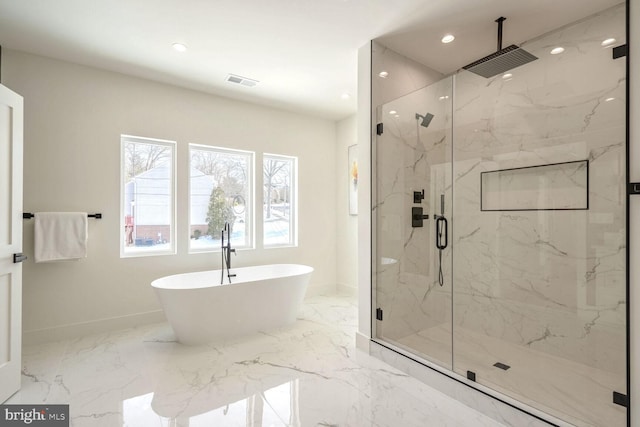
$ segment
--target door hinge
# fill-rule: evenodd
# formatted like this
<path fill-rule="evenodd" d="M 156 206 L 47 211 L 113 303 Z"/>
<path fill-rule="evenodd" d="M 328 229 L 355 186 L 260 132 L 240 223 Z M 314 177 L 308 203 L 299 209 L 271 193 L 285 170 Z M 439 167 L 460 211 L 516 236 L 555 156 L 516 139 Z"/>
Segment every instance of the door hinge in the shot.
<path fill-rule="evenodd" d="M 383 123 L 378 123 L 376 127 L 376 131 L 377 135 L 382 135 L 383 133 Z"/>
<path fill-rule="evenodd" d="M 20 263 L 28 259 L 26 255 L 24 255 L 21 253 L 14 253 L 13 256 L 13 263 Z"/>
<path fill-rule="evenodd" d="M 613 48 L 612 50 L 613 54 L 613 60 L 623 57 L 627 56 L 627 44 L 625 44 Z"/>
<path fill-rule="evenodd" d="M 380 321 L 384 320 L 383 319 L 383 310 L 381 308 L 377 308 L 376 311 L 376 319 Z"/>
<path fill-rule="evenodd" d="M 614 391 L 613 394 L 613 403 L 617 404 L 624 407 L 628 407 L 628 399 L 627 395 Z"/>
<path fill-rule="evenodd" d="M 467 370 L 467 379 L 468 379 L 475 382 L 476 380 L 476 376 L 475 372 Z"/>
<path fill-rule="evenodd" d="M 640 183 L 628 183 L 628 194 L 631 195 L 640 195 Z"/>

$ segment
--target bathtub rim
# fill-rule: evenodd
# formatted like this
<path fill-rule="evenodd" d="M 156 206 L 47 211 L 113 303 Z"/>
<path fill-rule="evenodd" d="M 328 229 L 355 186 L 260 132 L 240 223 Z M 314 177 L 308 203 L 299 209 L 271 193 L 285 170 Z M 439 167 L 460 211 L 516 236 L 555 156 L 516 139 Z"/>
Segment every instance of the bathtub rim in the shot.
<path fill-rule="evenodd" d="M 221 269 L 212 270 L 194 271 L 159 277 L 151 281 L 151 285 L 154 289 L 166 291 L 193 291 L 214 288 L 222 286 L 235 285 L 239 286 L 244 284 L 248 285 L 267 280 L 274 280 L 291 277 L 300 276 L 311 274 L 316 270 L 312 267 L 305 264 L 282 263 L 276 264 L 264 264 L 240 267 L 231 269 L 232 274 L 234 270 L 251 269 L 262 267 L 281 266 L 289 266 L 302 267 L 302 271 L 296 271 L 291 274 L 279 275 L 267 278 L 261 277 L 256 277 L 249 280 L 245 280 L 240 282 L 234 283 L 232 277 L 232 282 L 228 283 L 225 276 L 225 283 L 221 284 L 217 281 L 213 284 L 208 284 L 204 286 L 188 287 L 170 287 L 161 285 L 160 282 L 168 281 L 179 276 L 186 277 L 193 275 L 197 275 L 205 273 L 217 274 L 219 278 L 222 271 Z"/>

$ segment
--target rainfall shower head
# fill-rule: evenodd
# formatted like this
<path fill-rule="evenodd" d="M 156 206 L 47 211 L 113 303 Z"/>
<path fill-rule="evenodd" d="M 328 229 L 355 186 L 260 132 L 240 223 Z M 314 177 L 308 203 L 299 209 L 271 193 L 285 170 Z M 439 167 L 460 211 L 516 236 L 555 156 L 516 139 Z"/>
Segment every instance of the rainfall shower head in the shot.
<path fill-rule="evenodd" d="M 434 115 L 430 113 L 426 113 L 424 116 L 417 113 L 416 113 L 415 117 L 417 121 L 418 120 L 422 119 L 422 122 L 419 124 L 424 127 L 428 127 L 431 121 L 434 117 Z"/>
<path fill-rule="evenodd" d="M 511 45 L 503 49 L 502 46 L 502 32 L 503 22 L 507 18 L 501 17 L 494 21 L 498 23 L 498 50 L 494 53 L 465 66 L 462 68 L 486 78 L 489 78 L 538 59 L 538 58 L 525 50 L 515 45 Z"/>

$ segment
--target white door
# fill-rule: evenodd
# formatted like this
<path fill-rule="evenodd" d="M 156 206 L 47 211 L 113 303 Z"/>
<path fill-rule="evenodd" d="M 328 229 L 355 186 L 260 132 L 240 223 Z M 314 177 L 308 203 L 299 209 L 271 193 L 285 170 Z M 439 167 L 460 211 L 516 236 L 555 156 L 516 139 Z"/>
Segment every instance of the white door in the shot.
<path fill-rule="evenodd" d="M 0 403 L 4 402 L 20 388 L 21 374 L 21 339 L 22 329 L 21 325 L 22 309 L 22 266 L 21 261 L 22 239 L 22 203 L 23 121 L 23 98 L 0 84 Z"/>

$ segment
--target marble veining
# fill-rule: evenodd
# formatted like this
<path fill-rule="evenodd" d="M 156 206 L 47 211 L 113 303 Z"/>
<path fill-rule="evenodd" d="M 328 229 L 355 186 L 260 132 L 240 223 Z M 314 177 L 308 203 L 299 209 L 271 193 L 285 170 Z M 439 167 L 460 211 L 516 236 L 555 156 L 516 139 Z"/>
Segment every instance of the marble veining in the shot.
<path fill-rule="evenodd" d="M 355 296 L 317 296 L 305 300 L 299 318 L 293 326 L 201 346 L 185 346 L 177 343 L 168 324 L 163 323 L 72 340 L 24 347 L 22 389 L 8 403 L 70 403 L 71 426 L 243 426 L 417 426 L 478 426 L 495 427 L 505 425 L 460 403 L 410 376 L 354 348 L 357 314 Z"/>
<path fill-rule="evenodd" d="M 625 60 L 612 60 L 610 48 L 602 48 L 601 41 L 614 36 L 623 45 L 625 38 L 625 5 L 620 5 L 521 45 L 540 59 L 510 71 L 513 76 L 487 79 L 465 71 L 383 105 L 379 113 L 384 122 L 384 133 L 376 139 L 375 201 L 380 202 L 375 209 L 375 307 L 383 309 L 384 321 L 375 321 L 375 335 L 465 377 L 467 369 L 478 373 L 479 383 L 578 426 L 624 425 L 624 410 L 611 402 L 612 391 L 626 391 L 625 208 Z M 440 253 L 435 247 L 436 233 L 432 216 L 441 214 L 440 195 L 445 197 L 444 215 L 449 219 L 449 247 Z M 528 362 L 505 375 L 493 372 L 493 363 L 507 357 Z M 411 228 L 411 206 L 422 206 L 430 217 L 423 228 Z M 564 167 L 521 169 L 520 175 L 494 173 L 499 170 L 524 168 L 563 163 Z M 424 129 L 413 117 L 428 112 L 435 115 L 430 127 Z M 413 203 L 413 192 L 425 189 L 426 199 L 419 205 Z M 554 46 L 566 47 L 563 55 L 549 55 Z M 481 211 L 481 198 L 489 206 L 503 210 Z M 437 281 L 441 269 L 444 285 Z M 589 161 L 588 181 L 584 164 Z M 381 259 L 394 259 L 391 265 Z"/>

